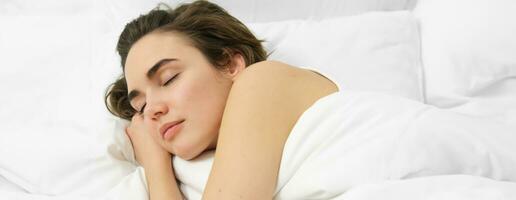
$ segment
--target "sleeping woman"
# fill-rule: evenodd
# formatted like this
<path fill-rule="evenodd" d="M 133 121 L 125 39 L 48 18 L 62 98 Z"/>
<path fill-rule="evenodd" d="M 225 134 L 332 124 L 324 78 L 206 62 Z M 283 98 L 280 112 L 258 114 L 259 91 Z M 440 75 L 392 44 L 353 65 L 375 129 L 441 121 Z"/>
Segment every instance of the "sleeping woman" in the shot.
<path fill-rule="evenodd" d="M 402 179 L 423 176 L 460 173 L 490 177 L 507 177 L 501 173 L 486 173 L 504 166 L 514 166 L 513 155 L 494 150 L 511 146 L 511 139 L 494 140 L 503 137 L 515 137 L 512 133 L 500 131 L 497 124 L 438 109 L 416 101 L 385 95 L 344 91 L 326 75 L 302 67 L 266 60 L 267 55 L 259 40 L 243 24 L 220 7 L 207 1 L 197 1 L 172 9 L 155 9 L 127 24 L 120 36 L 117 46 L 124 74 L 108 88 L 105 99 L 108 110 L 116 116 L 131 121 L 126 131 L 133 145 L 136 159 L 144 168 L 151 200 L 183 198 L 171 160 L 175 156 L 189 161 L 210 150 L 215 150 L 213 164 L 202 195 L 202 199 L 271 199 L 278 196 L 278 187 L 283 191 L 285 199 L 322 199 L 333 198 L 356 184 L 389 179 Z M 498 162 L 478 165 L 480 159 Z M 491 154 L 485 153 L 484 148 L 493 150 Z M 294 180 L 292 184 L 285 184 L 287 179 Z M 467 160 L 474 157 L 475 163 Z"/>
<path fill-rule="evenodd" d="M 171 161 L 171 155 L 187 160 L 194 159 L 205 151 L 216 149 L 214 163 L 202 199 L 273 199 L 282 153 L 286 140 L 301 114 L 319 99 L 339 90 L 336 84 L 319 73 L 279 62 L 266 60 L 267 55 L 260 42 L 244 24 L 229 14 L 222 8 L 207 1 L 196 1 L 173 9 L 155 9 L 137 18 L 126 25 L 119 38 L 117 50 L 121 58 L 123 75 L 110 86 L 106 94 L 106 103 L 110 112 L 131 122 L 125 131 L 131 140 L 137 161 L 144 167 L 151 200 L 183 198 L 178 186 Z"/>

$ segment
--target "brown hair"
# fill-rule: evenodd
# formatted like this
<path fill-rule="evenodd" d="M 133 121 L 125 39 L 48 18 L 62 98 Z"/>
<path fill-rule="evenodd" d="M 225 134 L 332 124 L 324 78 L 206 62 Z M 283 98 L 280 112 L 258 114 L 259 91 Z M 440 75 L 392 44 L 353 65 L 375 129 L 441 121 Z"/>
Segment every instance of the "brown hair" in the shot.
<path fill-rule="evenodd" d="M 244 24 L 237 19 L 227 13 L 224 9 L 213 3 L 201 0 L 187 4 L 183 4 L 176 8 L 172 9 L 165 5 L 168 9 L 164 10 L 160 9 L 160 5 L 146 14 L 140 16 L 126 25 L 119 38 L 117 46 L 117 50 L 121 58 L 121 65 L 125 71 L 125 63 L 130 49 L 134 43 L 147 34 L 154 32 L 175 32 L 187 37 L 192 45 L 201 51 L 208 61 L 218 69 L 223 70 L 231 61 L 231 55 L 234 53 L 240 53 L 243 57 L 247 66 L 260 61 L 266 60 L 267 55 L 261 44 L 262 40 L 258 40 Z M 123 73 L 115 82 L 110 85 L 106 91 L 105 98 L 105 103 L 108 110 L 114 115 L 124 119 L 130 120 L 136 111 L 131 106 L 128 100 L 127 84 Z"/>

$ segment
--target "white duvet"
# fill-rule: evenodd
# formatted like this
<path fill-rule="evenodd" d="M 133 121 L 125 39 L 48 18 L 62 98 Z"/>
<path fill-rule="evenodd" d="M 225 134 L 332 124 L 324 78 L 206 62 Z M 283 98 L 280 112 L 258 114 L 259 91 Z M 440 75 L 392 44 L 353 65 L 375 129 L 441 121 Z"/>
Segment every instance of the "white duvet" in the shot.
<path fill-rule="evenodd" d="M 280 169 L 275 199 L 516 199 L 516 179 L 516 134 L 491 120 L 457 114 L 413 101 L 393 96 L 362 92 L 347 91 L 334 93 L 319 100 L 302 115 L 292 131 L 285 145 Z M 213 152 L 208 152 L 193 161 L 185 161 L 178 158 L 174 158 L 174 166 L 183 192 L 188 199 L 200 199 L 213 161 Z"/>
<path fill-rule="evenodd" d="M 312 105 L 299 119 L 285 145 L 274 199 L 326 199 L 371 200 L 381 199 L 412 200 L 423 199 L 427 200 L 440 199 L 469 200 L 516 199 L 516 157 L 513 153 L 516 149 L 516 135 L 514 131 L 486 118 L 481 118 L 458 114 L 403 98 L 375 93 L 346 91 L 332 94 L 322 98 Z M 148 199 L 147 188 L 143 167 L 114 168 L 97 169 L 94 176 L 90 176 L 91 180 L 113 178 L 112 185 L 101 193 L 86 193 L 76 192 L 53 194 L 34 191 L 31 185 L 12 177 L 5 177 L 17 185 L 0 185 L 0 199 L 27 200 L 64 200 L 68 199 L 87 200 L 109 200 L 114 199 L 133 200 Z M 174 157 L 173 164 L 183 193 L 189 199 L 200 199 L 213 162 L 213 152 L 206 152 L 193 161 L 187 161 Z M 129 140 L 123 132 L 117 131 L 113 143 L 107 147 L 109 159 L 134 162 L 134 158 Z M 131 171 L 125 177 L 115 182 L 113 171 Z M 63 180 L 61 184 L 68 183 L 67 187 L 81 187 L 81 181 Z M 127 123 L 122 122 L 113 127 L 118 131 Z"/>

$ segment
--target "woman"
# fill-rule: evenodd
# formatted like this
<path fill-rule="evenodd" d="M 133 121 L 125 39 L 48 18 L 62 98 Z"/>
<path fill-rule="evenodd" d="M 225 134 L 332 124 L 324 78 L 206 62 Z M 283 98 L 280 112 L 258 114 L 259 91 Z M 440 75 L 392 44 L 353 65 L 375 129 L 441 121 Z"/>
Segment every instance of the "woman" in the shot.
<path fill-rule="evenodd" d="M 106 103 L 111 113 L 132 121 L 126 131 L 132 142 L 137 160 L 145 169 L 151 199 L 182 199 L 171 164 L 171 154 L 189 160 L 208 150 L 216 149 L 214 163 L 202 199 L 273 199 L 283 149 L 286 140 L 301 114 L 320 98 L 338 91 L 337 85 L 320 74 L 304 69 L 273 61 L 265 61 L 267 56 L 259 40 L 239 21 L 215 4 L 205 1 L 197 1 L 164 11 L 157 9 L 139 17 L 127 25 L 120 36 L 117 48 L 120 55 L 124 74 L 109 89 L 106 95 Z"/>

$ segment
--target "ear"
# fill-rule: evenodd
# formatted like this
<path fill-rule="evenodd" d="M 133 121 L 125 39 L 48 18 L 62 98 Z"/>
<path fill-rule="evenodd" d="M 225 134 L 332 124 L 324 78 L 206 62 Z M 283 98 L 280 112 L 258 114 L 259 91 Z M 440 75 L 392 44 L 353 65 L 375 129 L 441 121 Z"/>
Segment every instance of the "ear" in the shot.
<path fill-rule="evenodd" d="M 231 61 L 226 71 L 226 75 L 234 81 L 235 81 L 237 75 L 241 73 L 246 67 L 246 65 L 244 57 L 239 53 L 234 53 L 231 58 Z"/>

